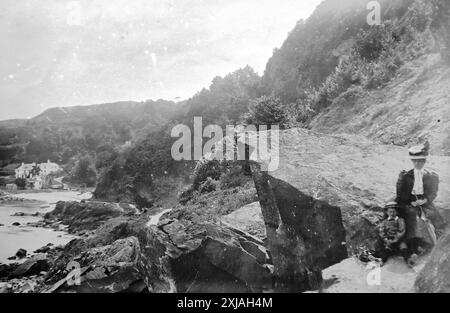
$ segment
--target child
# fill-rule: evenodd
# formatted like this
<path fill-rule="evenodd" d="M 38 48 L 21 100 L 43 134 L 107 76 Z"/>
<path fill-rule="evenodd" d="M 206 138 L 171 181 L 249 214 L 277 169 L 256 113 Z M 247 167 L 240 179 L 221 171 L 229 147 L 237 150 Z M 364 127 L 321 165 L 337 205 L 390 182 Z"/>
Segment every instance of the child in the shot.
<path fill-rule="evenodd" d="M 389 202 L 385 207 L 387 217 L 383 221 L 381 227 L 381 232 L 380 234 L 383 241 L 383 244 L 380 255 L 383 263 L 386 262 L 389 257 L 394 255 L 399 252 L 404 258 L 407 263 L 409 256 L 407 246 L 403 240 L 405 235 L 406 228 L 404 219 L 397 216 L 398 206 L 396 202 Z"/>

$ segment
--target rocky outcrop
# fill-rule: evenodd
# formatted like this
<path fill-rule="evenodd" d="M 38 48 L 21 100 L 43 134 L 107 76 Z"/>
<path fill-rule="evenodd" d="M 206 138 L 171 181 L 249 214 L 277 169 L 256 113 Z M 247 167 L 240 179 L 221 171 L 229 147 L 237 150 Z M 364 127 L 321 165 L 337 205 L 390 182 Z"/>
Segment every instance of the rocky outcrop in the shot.
<path fill-rule="evenodd" d="M 120 205 L 116 203 L 101 202 L 95 201 L 80 201 L 82 202 L 71 201 L 65 202 L 60 200 L 56 205 L 54 210 L 45 215 L 45 219 L 48 221 L 56 220 L 69 226 L 69 231 L 73 232 L 81 230 L 94 230 L 106 221 L 112 218 L 127 214 L 132 215 L 136 212 L 135 208 L 128 205 Z"/>
<path fill-rule="evenodd" d="M 415 281 L 415 288 L 418 293 L 450 293 L 450 235 L 448 232 L 446 235 L 442 236 L 433 250 L 427 262 Z"/>
<path fill-rule="evenodd" d="M 129 238 L 120 239 L 109 245 L 90 249 L 82 253 L 67 264 L 67 276 L 63 278 L 46 291 L 49 292 L 78 292 L 87 293 L 100 292 L 105 293 L 124 292 L 138 284 L 141 279 L 137 270 L 137 266 L 140 255 L 140 248 L 139 241 L 134 237 L 127 237 Z"/>
<path fill-rule="evenodd" d="M 13 272 L 9 274 L 9 279 L 17 278 L 34 275 L 37 275 L 44 271 L 48 270 L 50 265 L 45 254 L 40 253 L 31 257 L 31 258 L 27 260 L 23 263 L 17 266 Z"/>
<path fill-rule="evenodd" d="M 110 220 L 100 227 L 92 237 L 74 240 L 67 245 L 47 276 L 47 283 L 55 286 L 51 291 L 87 291 L 92 292 L 103 291 L 129 291 L 132 286 L 140 286 L 145 283 L 146 291 L 157 293 L 176 292 L 258 292 L 272 289 L 272 278 L 270 260 L 266 249 L 261 241 L 241 231 L 228 226 L 214 223 L 195 223 L 184 220 L 165 219 L 157 226 L 147 226 L 142 217 L 130 218 L 119 217 Z M 113 277 L 101 275 L 92 279 L 82 280 L 81 287 L 68 286 L 65 282 L 68 273 L 66 266 L 74 260 L 80 263 L 83 277 L 91 271 L 99 272 L 98 268 L 108 268 L 105 273 L 113 272 L 102 262 L 111 258 L 112 247 L 119 244 L 123 239 L 136 238 L 133 245 L 136 256 L 133 260 L 126 263 L 127 270 L 123 273 L 118 272 Z M 110 282 L 114 280 L 123 287 L 112 289 L 104 282 Z M 86 267 L 90 271 L 85 272 Z"/>

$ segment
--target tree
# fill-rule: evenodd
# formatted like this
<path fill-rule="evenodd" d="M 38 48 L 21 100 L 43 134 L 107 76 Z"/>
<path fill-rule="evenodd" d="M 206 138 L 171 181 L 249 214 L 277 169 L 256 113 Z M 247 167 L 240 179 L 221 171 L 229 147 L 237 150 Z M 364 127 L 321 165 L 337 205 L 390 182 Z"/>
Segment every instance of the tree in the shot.
<path fill-rule="evenodd" d="M 249 107 L 249 111 L 245 118 L 245 123 L 259 126 L 257 125 L 279 125 L 280 128 L 285 128 L 288 122 L 288 118 L 286 112 L 286 108 L 281 102 L 278 98 L 264 96 L 252 101 Z"/>
<path fill-rule="evenodd" d="M 70 180 L 74 183 L 83 183 L 89 186 L 94 186 L 96 182 L 96 178 L 97 174 L 92 159 L 88 156 L 84 156 L 79 159 L 73 169 L 70 176 Z"/>
<path fill-rule="evenodd" d="M 15 181 L 15 183 L 19 189 L 25 189 L 27 182 L 28 181 L 24 178 L 16 178 Z"/>

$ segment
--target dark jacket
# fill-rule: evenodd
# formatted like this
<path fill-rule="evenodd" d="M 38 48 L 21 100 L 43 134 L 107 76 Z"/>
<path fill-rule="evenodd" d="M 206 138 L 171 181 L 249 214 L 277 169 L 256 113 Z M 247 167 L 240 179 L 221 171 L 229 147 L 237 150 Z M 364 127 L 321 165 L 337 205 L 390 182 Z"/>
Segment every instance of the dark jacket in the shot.
<path fill-rule="evenodd" d="M 382 223 L 381 228 L 381 234 L 380 234 L 383 239 L 386 239 L 393 240 L 393 242 L 400 242 L 403 238 L 404 237 L 406 228 L 404 219 L 399 217 L 394 218 L 396 219 L 390 219 L 386 218 Z"/>
<path fill-rule="evenodd" d="M 399 176 L 397 184 L 396 202 L 401 206 L 408 205 L 412 202 L 416 200 L 415 196 L 411 194 L 414 184 L 414 169 L 409 171 L 402 171 Z M 424 196 L 427 200 L 426 206 L 431 206 L 438 193 L 439 177 L 436 173 L 426 171 L 423 177 Z"/>

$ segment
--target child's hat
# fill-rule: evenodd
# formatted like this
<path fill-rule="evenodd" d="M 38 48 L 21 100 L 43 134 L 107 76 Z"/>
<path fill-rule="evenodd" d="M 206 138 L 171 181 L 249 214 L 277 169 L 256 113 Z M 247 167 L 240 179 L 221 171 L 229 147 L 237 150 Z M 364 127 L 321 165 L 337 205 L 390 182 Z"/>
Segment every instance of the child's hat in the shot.
<path fill-rule="evenodd" d="M 394 201 L 391 201 L 387 203 L 386 202 L 385 209 L 386 210 L 390 208 L 398 209 L 399 208 L 398 203 Z"/>

